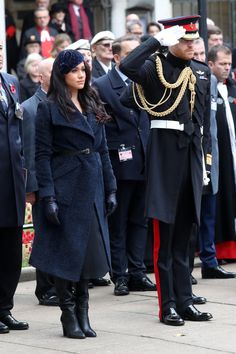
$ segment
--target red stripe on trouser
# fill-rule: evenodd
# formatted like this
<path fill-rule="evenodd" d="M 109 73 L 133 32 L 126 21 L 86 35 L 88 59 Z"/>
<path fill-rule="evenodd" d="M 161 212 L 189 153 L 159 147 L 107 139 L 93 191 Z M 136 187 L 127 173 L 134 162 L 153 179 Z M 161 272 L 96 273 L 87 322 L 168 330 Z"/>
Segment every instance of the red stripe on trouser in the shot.
<path fill-rule="evenodd" d="M 161 292 L 160 279 L 158 265 L 158 260 L 160 244 L 160 235 L 159 222 L 157 219 L 153 219 L 153 223 L 154 241 L 153 257 L 154 261 L 154 268 L 156 283 L 158 295 L 159 311 L 159 318 L 162 319 L 162 301 Z"/>

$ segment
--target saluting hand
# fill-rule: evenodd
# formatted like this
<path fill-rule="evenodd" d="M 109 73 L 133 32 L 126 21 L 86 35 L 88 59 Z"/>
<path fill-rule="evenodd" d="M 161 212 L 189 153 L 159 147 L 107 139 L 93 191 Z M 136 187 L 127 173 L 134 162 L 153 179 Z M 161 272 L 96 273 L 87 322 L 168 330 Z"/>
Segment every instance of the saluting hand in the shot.
<path fill-rule="evenodd" d="M 155 38 L 158 40 L 162 47 L 163 46 L 170 46 L 174 45 L 178 43 L 180 38 L 184 36 L 186 31 L 182 26 L 177 25 L 166 29 L 164 29 L 156 34 L 154 37 Z"/>

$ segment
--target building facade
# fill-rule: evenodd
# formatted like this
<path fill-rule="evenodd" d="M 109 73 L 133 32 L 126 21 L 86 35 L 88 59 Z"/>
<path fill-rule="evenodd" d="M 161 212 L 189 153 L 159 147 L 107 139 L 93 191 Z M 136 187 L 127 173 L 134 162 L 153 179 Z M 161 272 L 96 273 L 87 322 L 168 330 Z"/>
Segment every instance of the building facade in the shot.
<path fill-rule="evenodd" d="M 85 4 L 90 7 L 94 15 L 94 25 L 96 32 L 107 29 L 112 30 L 116 36 L 124 35 L 125 23 L 125 16 L 129 13 L 137 13 L 140 17 L 143 24 L 144 28 L 149 21 L 174 16 L 194 14 L 198 13 L 198 0 L 84 0 Z M 225 41 L 229 43 L 234 47 L 236 46 L 236 0 L 207 0 L 207 14 L 223 31 Z M 1 2 L 11 12 L 16 22 L 18 31 L 21 31 L 22 21 L 26 13 L 26 12 L 34 8 L 34 0 L 0 0 L 0 12 L 2 12 Z M 55 0 L 51 0 L 51 4 L 57 1 Z M 2 19 L 4 15 L 0 13 Z"/>

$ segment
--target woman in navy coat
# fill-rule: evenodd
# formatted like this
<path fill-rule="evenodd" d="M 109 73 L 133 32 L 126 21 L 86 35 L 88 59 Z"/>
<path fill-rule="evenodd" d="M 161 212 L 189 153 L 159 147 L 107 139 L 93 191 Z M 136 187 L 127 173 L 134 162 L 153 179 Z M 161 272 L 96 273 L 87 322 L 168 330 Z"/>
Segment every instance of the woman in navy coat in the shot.
<path fill-rule="evenodd" d="M 38 269 L 54 276 L 62 314 L 61 319 L 64 336 L 76 338 L 95 337 L 96 333 L 90 327 L 88 316 L 88 279 L 104 276 L 110 269 L 110 255 L 107 216 L 116 208 L 116 183 L 109 157 L 103 123 L 108 119 L 100 100 L 93 88 L 89 86 L 90 72 L 82 54 L 74 50 L 64 50 L 58 56 L 54 62 L 48 96 L 48 100 L 41 102 L 38 109 L 36 121 L 36 172 L 39 186 L 38 217 L 41 222 L 36 224 L 35 237 L 30 263 Z M 74 298 L 71 292 L 71 282 L 75 283 L 76 294 Z"/>

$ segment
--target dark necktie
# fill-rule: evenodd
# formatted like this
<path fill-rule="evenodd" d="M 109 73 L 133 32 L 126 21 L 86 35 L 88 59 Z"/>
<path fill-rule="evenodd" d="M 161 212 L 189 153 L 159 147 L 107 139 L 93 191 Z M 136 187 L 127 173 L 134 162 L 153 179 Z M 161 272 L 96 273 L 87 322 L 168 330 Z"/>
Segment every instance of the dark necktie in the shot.
<path fill-rule="evenodd" d="M 3 87 L 1 82 L 0 84 L 0 103 L 2 106 L 4 111 L 7 112 L 8 108 L 8 106 L 6 102 L 7 97 Z"/>
<path fill-rule="evenodd" d="M 125 82 L 128 86 L 131 82 L 131 81 L 128 77 L 125 81 Z"/>

